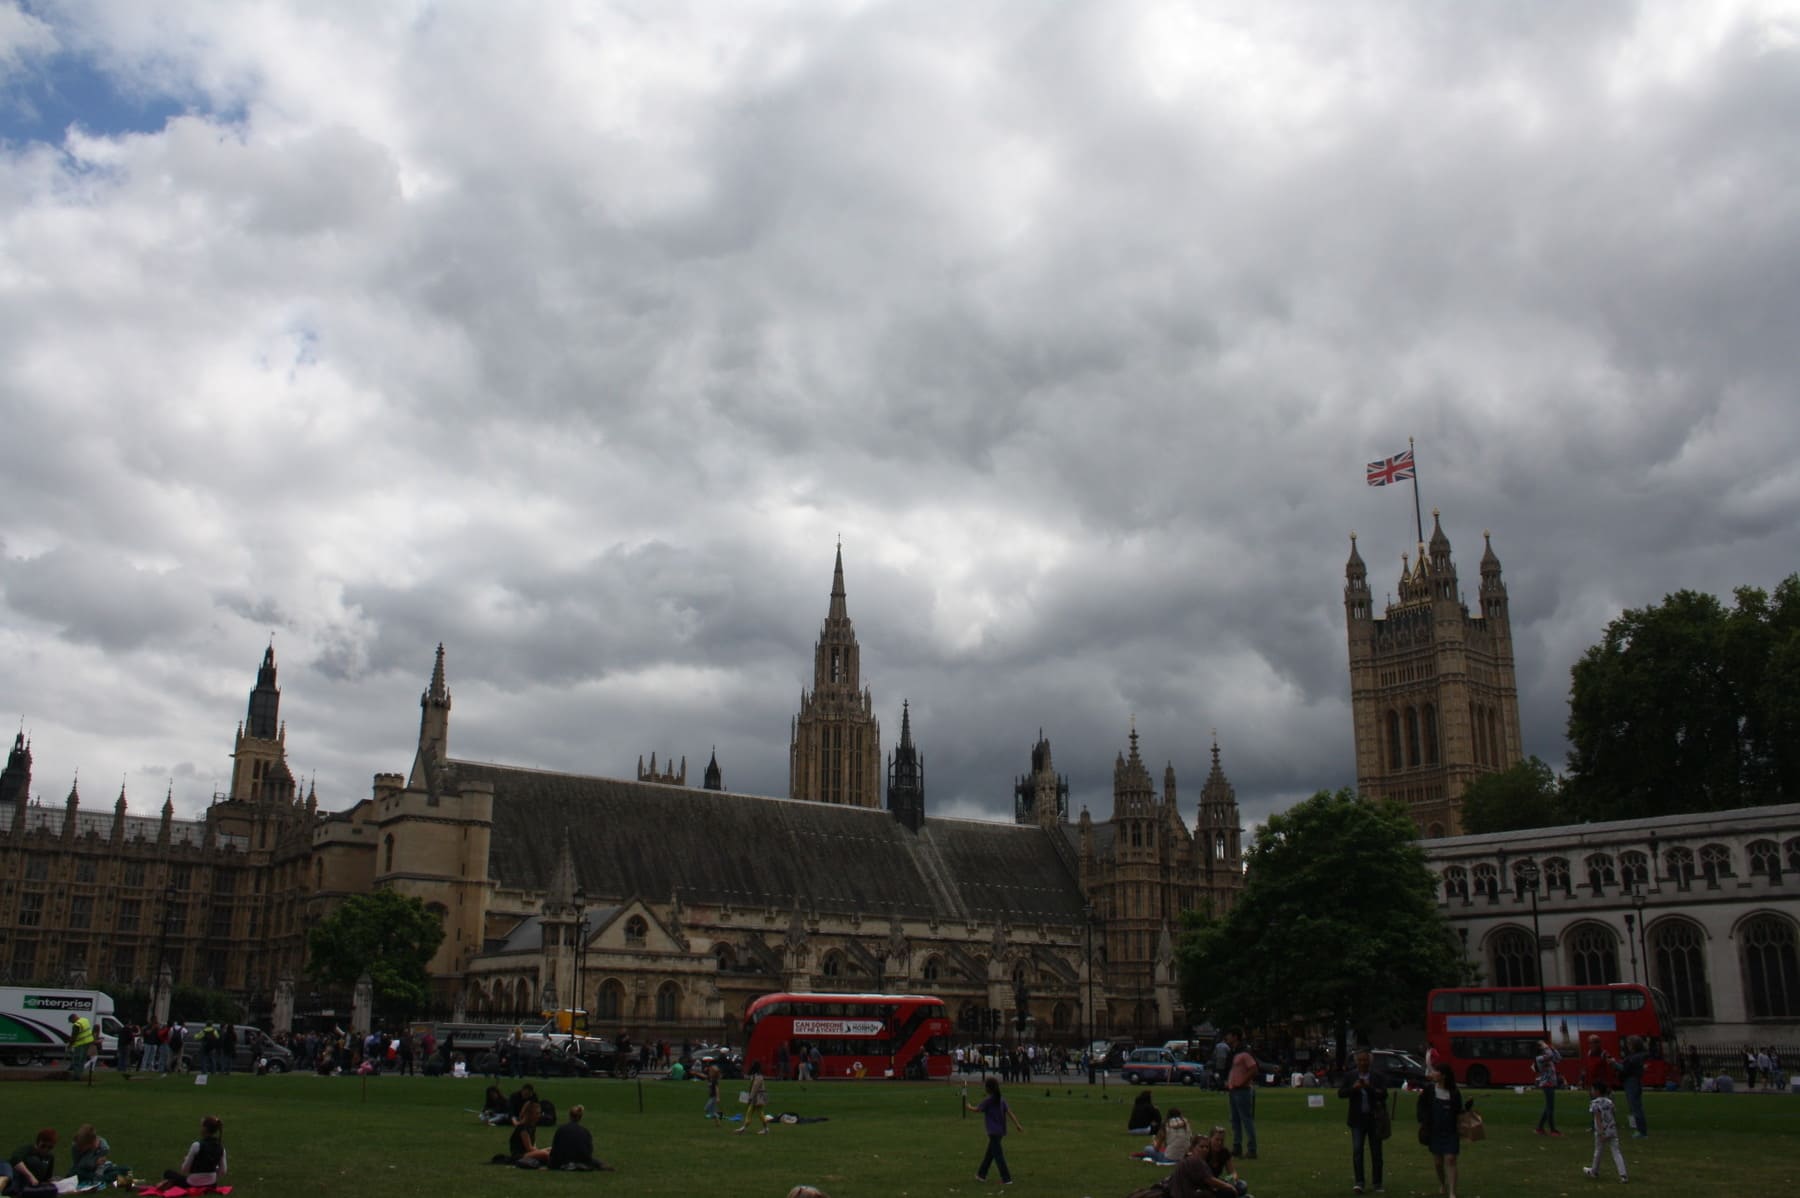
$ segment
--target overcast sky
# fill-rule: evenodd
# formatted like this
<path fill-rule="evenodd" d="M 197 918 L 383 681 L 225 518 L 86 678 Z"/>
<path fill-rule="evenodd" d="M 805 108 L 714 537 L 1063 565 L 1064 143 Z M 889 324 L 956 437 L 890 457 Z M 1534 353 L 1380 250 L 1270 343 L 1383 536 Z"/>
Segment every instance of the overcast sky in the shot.
<path fill-rule="evenodd" d="M 0 0 L 0 708 L 32 737 L 38 796 L 109 804 L 124 780 L 133 809 L 198 811 L 228 779 L 233 730 L 273 633 L 292 765 L 333 809 L 367 795 L 371 773 L 408 768 L 435 644 L 447 644 L 454 755 L 623 777 L 652 751 L 701 767 L 715 744 L 730 789 L 786 794 L 788 740 L 842 536 L 849 600 L 887 750 L 910 699 L 932 812 L 1003 817 L 1040 727 L 1081 805 L 1108 814 L 1112 765 L 1134 717 L 1152 768 L 1174 762 L 1191 822 L 1213 728 L 1248 821 L 1354 776 L 1341 586 L 1355 529 L 1380 602 L 1415 537 L 1409 490 L 1367 488 L 1363 466 L 1417 440 L 1425 514 L 1439 506 L 1469 593 L 1488 528 L 1510 589 L 1527 751 L 1562 766 L 1569 666 L 1619 612 L 1679 589 L 1771 585 L 1800 566 L 1800 13 L 1794 3 L 821 3 L 125 3 Z"/>

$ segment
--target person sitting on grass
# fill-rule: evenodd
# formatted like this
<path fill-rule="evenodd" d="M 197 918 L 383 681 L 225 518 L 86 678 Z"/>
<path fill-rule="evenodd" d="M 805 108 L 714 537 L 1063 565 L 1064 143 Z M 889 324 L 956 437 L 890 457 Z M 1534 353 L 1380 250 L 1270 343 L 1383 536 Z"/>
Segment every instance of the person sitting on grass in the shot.
<path fill-rule="evenodd" d="M 509 1141 L 509 1163 L 526 1167 L 541 1167 L 548 1163 L 551 1154 L 549 1149 L 535 1146 L 535 1134 L 541 1113 L 538 1102 L 532 1101 L 526 1104 L 516 1120 Z"/>
<path fill-rule="evenodd" d="M 51 1184 L 55 1176 L 54 1155 L 59 1135 L 54 1128 L 42 1128 L 36 1135 L 32 1143 L 16 1150 L 9 1159 L 12 1172 L 11 1191 L 15 1192 L 29 1186 Z"/>
<path fill-rule="evenodd" d="M 1141 1159 L 1158 1164 L 1179 1164 L 1186 1155 L 1192 1142 L 1192 1127 L 1179 1109 L 1172 1106 L 1152 1144 L 1133 1154 L 1134 1158 Z"/>
<path fill-rule="evenodd" d="M 164 1181 L 190 1189 L 204 1189 L 217 1186 L 227 1170 L 227 1154 L 222 1142 L 222 1121 L 215 1114 L 202 1117 L 200 1138 L 192 1143 L 178 1169 L 164 1171 Z"/>
<path fill-rule="evenodd" d="M 1139 1092 L 1128 1118 L 1128 1134 L 1155 1136 L 1161 1131 L 1162 1117 L 1154 1102 L 1152 1092 L 1147 1086 Z"/>
<path fill-rule="evenodd" d="M 593 1137 L 582 1122 L 585 1112 L 585 1106 L 577 1104 L 569 1109 L 569 1121 L 558 1128 L 554 1134 L 549 1152 L 549 1163 L 551 1168 L 574 1171 L 614 1171 L 612 1166 L 595 1158 Z"/>
<path fill-rule="evenodd" d="M 481 1121 L 494 1126 L 511 1124 L 513 1117 L 513 1112 L 505 1093 L 496 1085 L 490 1085 L 487 1089 L 484 1098 L 484 1104 L 478 1116 Z"/>
<path fill-rule="evenodd" d="M 110 1161 L 110 1145 L 97 1131 L 94 1124 L 81 1124 L 74 1137 L 71 1148 L 73 1156 L 72 1168 L 80 1189 L 94 1188 L 111 1183 L 117 1178 L 129 1175 L 129 1169 Z"/>

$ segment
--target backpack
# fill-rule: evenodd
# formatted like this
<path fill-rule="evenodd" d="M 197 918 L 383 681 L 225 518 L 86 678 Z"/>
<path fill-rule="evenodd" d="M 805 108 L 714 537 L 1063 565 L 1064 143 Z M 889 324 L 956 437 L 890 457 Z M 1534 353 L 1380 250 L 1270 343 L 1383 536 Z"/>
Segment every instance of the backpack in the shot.
<path fill-rule="evenodd" d="M 558 1120 L 557 1112 L 553 1103 L 547 1100 L 539 1099 L 540 1111 L 538 1126 L 554 1126 Z"/>

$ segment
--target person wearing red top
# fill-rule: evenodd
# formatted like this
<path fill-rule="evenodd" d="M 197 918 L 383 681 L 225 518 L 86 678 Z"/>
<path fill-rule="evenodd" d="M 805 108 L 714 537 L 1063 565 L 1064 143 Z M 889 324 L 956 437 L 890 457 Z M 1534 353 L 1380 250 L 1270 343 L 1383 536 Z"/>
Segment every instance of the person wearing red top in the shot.
<path fill-rule="evenodd" d="M 1233 1134 L 1233 1155 L 1246 1159 L 1257 1159 L 1258 1149 L 1255 1122 L 1255 1085 L 1259 1068 L 1256 1058 L 1244 1047 L 1241 1030 L 1234 1028 L 1227 1032 L 1227 1041 L 1233 1053 L 1226 1084 Z M 1248 1152 L 1244 1151 L 1246 1137 Z"/>

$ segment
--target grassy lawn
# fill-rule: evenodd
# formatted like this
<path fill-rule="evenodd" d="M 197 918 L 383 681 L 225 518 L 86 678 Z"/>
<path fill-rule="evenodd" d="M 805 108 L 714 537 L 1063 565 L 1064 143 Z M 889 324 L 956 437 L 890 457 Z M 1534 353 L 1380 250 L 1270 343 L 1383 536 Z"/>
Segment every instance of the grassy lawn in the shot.
<path fill-rule="evenodd" d="M 464 1109 L 479 1106 L 484 1081 L 416 1078 L 214 1077 L 204 1089 L 187 1077 L 127 1082 L 105 1073 L 91 1088 L 69 1083 L 0 1083 L 0 1147 L 9 1152 L 44 1124 L 60 1130 L 58 1164 L 67 1167 L 69 1141 L 79 1122 L 94 1121 L 113 1146 L 115 1158 L 149 1177 L 177 1163 L 204 1112 L 221 1115 L 239 1194 L 291 1193 L 325 1185 L 332 1194 L 383 1196 L 430 1193 L 712 1195 L 780 1198 L 797 1181 L 820 1185 L 834 1197 L 968 1195 L 985 1189 L 972 1176 L 985 1144 L 978 1116 L 960 1117 L 958 1088 L 946 1084 L 842 1083 L 772 1086 L 771 1110 L 829 1117 L 826 1123 L 775 1128 L 767 1137 L 729 1135 L 699 1118 L 705 1095 L 699 1083 L 550 1080 L 538 1088 L 563 1111 L 576 1102 L 586 1104 L 599 1155 L 619 1167 L 617 1174 L 558 1174 L 515 1170 L 484 1163 L 505 1146 L 505 1132 L 480 1126 Z M 1669 1195 L 1720 1192 L 1752 1197 L 1800 1194 L 1800 1100 L 1776 1095 L 1651 1095 L 1652 1139 L 1624 1142 L 1634 1192 Z M 1006 1140 L 1018 1193 L 1112 1198 L 1151 1182 L 1160 1171 L 1127 1159 L 1136 1142 L 1123 1131 L 1131 1090 L 1039 1085 L 1007 1088 L 1026 1130 Z M 1488 1122 L 1488 1140 L 1464 1147 L 1462 1193 L 1467 1196 L 1580 1194 L 1596 1187 L 1579 1174 L 1592 1148 L 1580 1094 L 1558 1099 L 1565 1140 L 1535 1137 L 1536 1095 L 1473 1091 Z M 1259 1197 L 1348 1194 L 1351 1181 L 1342 1103 L 1328 1094 L 1323 1110 L 1307 1107 L 1308 1091 L 1266 1090 L 1259 1095 L 1260 1161 L 1245 1163 L 1244 1174 Z M 1429 1157 L 1415 1142 L 1409 1102 L 1388 1145 L 1387 1193 L 1395 1197 L 1436 1193 Z M 1178 1105 L 1200 1128 L 1227 1122 L 1224 1096 L 1160 1086 L 1158 1106 Z M 738 1086 L 725 1083 L 728 1113 Z"/>

